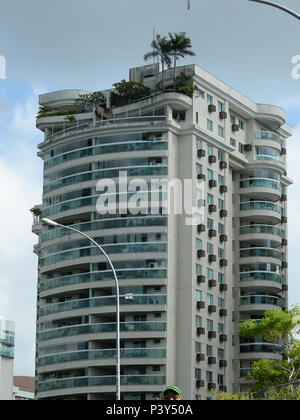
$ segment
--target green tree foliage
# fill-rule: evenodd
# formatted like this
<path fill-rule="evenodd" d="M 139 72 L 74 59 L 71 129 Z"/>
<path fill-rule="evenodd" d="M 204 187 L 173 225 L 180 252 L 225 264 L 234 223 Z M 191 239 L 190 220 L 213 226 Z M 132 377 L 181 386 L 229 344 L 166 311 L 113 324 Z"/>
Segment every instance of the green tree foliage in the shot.
<path fill-rule="evenodd" d="M 84 112 L 89 112 L 93 111 L 96 107 L 100 106 L 102 107 L 106 107 L 106 97 L 101 91 L 97 91 L 92 93 L 79 95 L 75 102 L 76 105 L 80 107 L 80 109 Z"/>
<path fill-rule="evenodd" d="M 300 323 L 300 310 L 297 306 L 292 309 L 283 311 L 267 311 L 263 319 L 259 322 L 252 320 L 242 323 L 239 328 L 239 333 L 241 337 L 258 339 L 262 336 L 266 342 L 278 344 L 280 350 L 276 350 L 284 355 L 283 360 L 271 360 L 263 359 L 252 364 L 250 375 L 248 379 L 255 382 L 255 386 L 253 387 L 253 391 L 258 391 L 284 383 L 294 383 L 300 380 L 300 343 L 297 337 L 299 333 Z"/>
<path fill-rule="evenodd" d="M 193 77 L 191 75 L 187 75 L 183 72 L 181 72 L 176 81 L 176 91 L 185 95 L 192 97 L 194 92 L 196 88 Z"/>
<path fill-rule="evenodd" d="M 165 69 L 166 65 L 169 69 L 170 67 L 172 62 L 171 57 L 171 52 L 172 48 L 170 40 L 167 39 L 167 37 L 161 37 L 161 35 L 157 34 L 156 39 L 152 41 L 151 45 L 152 49 L 153 50 L 149 52 L 144 55 L 144 60 L 146 61 L 152 58 L 160 57 L 162 65 L 162 89 L 164 92 L 164 77 Z"/>
<path fill-rule="evenodd" d="M 132 81 L 127 81 L 123 79 L 121 82 L 115 83 L 113 86 L 115 87 L 117 96 L 116 105 L 126 105 L 130 104 L 136 100 L 149 96 L 151 92 L 150 88 L 147 87 L 141 83 L 136 82 Z"/>
<path fill-rule="evenodd" d="M 171 53 L 170 53 L 173 58 L 174 62 L 174 86 L 176 86 L 176 71 L 177 61 L 181 58 L 186 58 L 184 57 L 188 55 L 191 56 L 195 56 L 195 53 L 191 50 L 192 46 L 192 43 L 190 38 L 186 36 L 186 32 L 181 32 L 179 33 L 169 33 L 169 35 L 171 46 Z"/>

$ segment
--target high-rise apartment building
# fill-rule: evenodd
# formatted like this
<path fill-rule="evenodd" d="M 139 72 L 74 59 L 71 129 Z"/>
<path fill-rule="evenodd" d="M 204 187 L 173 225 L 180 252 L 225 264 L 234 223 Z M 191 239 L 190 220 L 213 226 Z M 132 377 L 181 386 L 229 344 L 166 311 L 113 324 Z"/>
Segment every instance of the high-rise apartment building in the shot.
<path fill-rule="evenodd" d="M 13 379 L 14 357 L 15 333 L 15 326 L 13 322 L 4 320 L 3 318 L 0 318 L 0 401 L 7 400 L 13 400 Z"/>
<path fill-rule="evenodd" d="M 193 78 L 197 88 L 192 97 L 173 92 L 161 93 L 162 73 L 159 64 L 130 69 L 130 80 L 143 83 L 151 88 L 152 95 L 128 105 L 116 106 L 115 92 L 106 90 L 107 104 L 113 110 L 82 112 L 75 104 L 76 97 L 89 92 L 69 90 L 40 95 L 40 104 L 46 113 L 37 120 L 37 126 L 45 135 L 38 154 L 44 161 L 44 187 L 42 211 L 43 216 L 84 231 L 102 245 L 113 261 L 120 282 L 121 328 L 121 392 L 124 399 L 157 399 L 165 385 L 175 384 L 181 388 L 185 399 L 207 399 L 206 388 L 235 392 L 247 391 L 249 385 L 245 379 L 253 362 L 262 358 L 282 358 L 276 343 L 239 339 L 238 324 L 249 319 L 260 319 L 268 308 L 280 310 L 287 305 L 287 187 L 291 182 L 287 176 L 286 161 L 286 141 L 292 130 L 285 122 L 285 112 L 276 106 L 257 104 L 195 65 L 178 68 Z M 39 236 L 39 243 L 35 248 L 39 261 L 36 376 L 37 380 L 37 399 L 111 399 L 115 398 L 116 368 L 116 304 L 113 276 L 105 259 L 90 242 L 64 229 L 43 227 L 36 219 L 33 229 Z M 170 205 L 173 194 L 158 193 L 154 211 L 144 211 L 153 203 L 154 179 L 175 182 L 170 190 L 180 192 L 180 186 L 191 185 L 196 211 L 192 220 L 180 209 L 178 197 L 175 205 Z M 144 180 L 145 196 L 151 200 L 136 211 L 124 210 L 125 198 L 133 199 L 133 190 L 120 192 L 119 171 L 126 172 L 128 182 L 138 178 Z M 116 213 L 99 214 L 97 204 L 102 193 L 97 182 L 106 179 L 114 180 L 118 189 L 108 191 L 122 209 Z M 164 74 L 165 86 L 172 84 L 173 72 L 169 70 Z M 75 121 L 62 114 L 69 109 L 76 109 Z"/>

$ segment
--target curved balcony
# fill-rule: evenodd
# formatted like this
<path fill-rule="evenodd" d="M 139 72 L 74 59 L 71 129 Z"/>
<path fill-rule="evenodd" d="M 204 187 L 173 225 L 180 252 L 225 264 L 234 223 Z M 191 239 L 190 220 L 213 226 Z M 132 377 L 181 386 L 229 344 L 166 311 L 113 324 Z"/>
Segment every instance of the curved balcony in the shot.
<path fill-rule="evenodd" d="M 116 332 L 116 323 L 102 323 L 98 324 L 89 324 L 56 328 L 38 333 L 38 338 L 39 342 L 53 339 L 58 338 L 63 338 L 75 336 L 80 335 L 89 335 L 102 333 L 103 334 L 108 333 L 109 335 Z M 150 322 L 130 322 L 120 323 L 120 329 L 121 333 L 129 332 L 132 333 L 153 333 L 157 332 L 164 333 L 166 330 L 166 322 L 148 321 Z"/>
<path fill-rule="evenodd" d="M 250 218 L 254 221 L 257 219 L 263 221 L 261 220 L 265 219 L 267 223 L 268 221 L 274 224 L 279 223 L 283 214 L 283 208 L 279 205 L 273 202 L 267 201 L 252 201 L 248 202 L 241 202 L 240 205 L 241 217 Z"/>
<path fill-rule="evenodd" d="M 247 195 L 251 197 L 255 197 L 264 199 L 268 199 L 271 201 L 278 201 L 281 197 L 282 191 L 282 187 L 280 182 L 276 180 L 272 179 L 264 178 L 251 178 L 247 179 L 240 179 L 240 194 Z"/>
<path fill-rule="evenodd" d="M 106 170 L 100 170 L 98 171 L 85 173 L 73 176 L 69 176 L 56 181 L 50 183 L 44 186 L 44 194 L 67 186 L 90 181 L 103 179 L 104 178 L 108 178 L 110 179 L 119 177 L 121 171 L 125 171 L 128 177 L 143 176 L 164 176 L 168 174 L 168 166 L 159 165 L 155 166 L 148 165 L 146 166 L 131 168 L 126 167 L 122 168 Z"/>
<path fill-rule="evenodd" d="M 87 147 L 68 152 L 61 154 L 49 159 L 44 162 L 44 170 L 72 161 L 81 159 L 85 158 L 85 163 L 88 163 L 87 157 L 99 156 L 107 154 L 132 152 L 147 151 L 164 151 L 168 150 L 168 142 L 164 139 L 160 140 L 152 141 L 141 141 L 122 143 L 111 144 L 99 146 L 91 147 Z"/>
<path fill-rule="evenodd" d="M 57 313 L 77 310 L 82 309 L 95 308 L 99 308 L 107 306 L 116 306 L 116 296 L 102 296 L 88 299 L 83 299 L 70 301 L 63 303 L 54 304 L 48 305 L 39 309 L 39 315 L 44 316 Z M 166 305 L 166 295 L 157 295 L 126 295 L 120 296 L 120 305 Z"/>
<path fill-rule="evenodd" d="M 63 288 L 76 285 L 80 286 L 85 287 L 86 283 L 90 283 L 102 281 L 113 281 L 113 276 L 111 270 L 106 271 L 86 273 L 74 275 L 66 276 L 48 280 L 41 283 L 39 289 L 40 293 L 54 289 L 59 288 Z M 142 268 L 138 269 L 116 269 L 118 279 L 163 279 L 167 278 L 167 269 L 162 267 L 157 269 L 153 268 L 153 269 Z"/>
<path fill-rule="evenodd" d="M 256 131 L 254 134 L 254 138 L 257 140 L 267 140 L 266 145 L 267 145 L 272 142 L 276 142 L 279 146 L 280 150 L 282 146 L 282 141 L 280 136 L 278 134 L 268 131 L 264 131 Z M 261 142 L 257 143 L 255 144 L 261 144 Z"/>
<path fill-rule="evenodd" d="M 98 377 L 82 377 L 76 378 L 58 379 L 54 379 L 50 381 L 39 382 L 37 392 L 40 393 L 49 391 L 54 390 L 58 390 L 72 388 L 80 388 L 106 386 L 116 386 L 116 376 L 104 376 Z M 166 379 L 165 376 L 149 375 L 128 375 L 124 376 L 121 376 L 121 385 L 125 386 L 128 385 L 141 385 L 139 386 L 148 385 L 158 385 L 162 389 L 165 384 Z M 90 392 L 87 389 L 86 393 Z"/>
<path fill-rule="evenodd" d="M 270 294 L 259 294 L 259 291 L 257 295 L 241 296 L 240 299 L 240 311 L 246 311 L 267 310 L 266 307 L 271 307 L 271 309 L 276 309 L 284 307 L 284 299 L 278 296 Z"/>
<path fill-rule="evenodd" d="M 272 290 L 275 292 L 281 292 L 282 288 L 283 281 L 283 277 L 279 274 L 273 272 L 253 271 L 248 272 L 240 272 L 239 277 L 240 275 L 240 287 L 244 289 L 250 288 L 251 289 L 259 287 L 262 290 Z"/>
<path fill-rule="evenodd" d="M 250 359 L 254 359 L 258 360 L 263 359 L 269 359 L 282 360 L 282 348 L 280 345 L 272 343 L 249 343 L 245 344 L 240 344 L 240 353 L 239 358 L 245 360 Z"/>
<path fill-rule="evenodd" d="M 259 258 L 268 258 L 276 260 L 282 261 L 283 258 L 282 253 L 280 250 L 276 249 L 260 247 L 254 247 L 256 248 L 251 248 L 241 249 L 240 252 L 240 258 L 254 258 L 252 257 Z"/>
<path fill-rule="evenodd" d="M 159 216 L 144 216 L 142 217 L 116 218 L 112 219 L 108 219 L 90 222 L 86 222 L 72 225 L 72 227 L 83 232 L 97 231 L 101 230 L 110 229 L 129 228 L 142 227 L 167 226 L 167 218 Z M 63 228 L 59 228 L 54 230 L 53 229 L 43 233 L 42 236 L 42 242 L 44 242 L 71 235 L 72 237 L 72 232 L 68 231 L 69 230 Z"/>
<path fill-rule="evenodd" d="M 245 236 L 245 240 L 248 239 L 259 239 L 258 235 L 262 235 L 264 240 L 266 235 L 271 236 L 276 236 L 282 239 L 284 236 L 284 231 L 281 229 L 275 226 L 272 225 L 256 224 L 252 225 L 240 226 L 240 235 L 249 235 L 249 238 Z M 253 235 L 255 236 L 250 236 Z M 274 238 L 269 238 L 272 239 Z"/>
<path fill-rule="evenodd" d="M 114 245 L 104 245 L 103 248 L 109 255 L 114 254 L 124 254 L 147 253 L 163 253 L 167 252 L 167 244 L 159 242 L 154 242 L 152 243 L 116 244 Z M 41 258 L 40 263 L 41 268 L 51 265 L 71 260 L 81 259 L 86 257 L 101 256 L 101 254 L 98 248 L 94 246 L 89 247 L 84 247 L 72 250 L 65 251 L 43 258 Z"/>
<path fill-rule="evenodd" d="M 10 346 L 2 344 L 0 344 L 0 357 L 4 357 L 13 359 L 14 357 L 14 348 Z"/>
<path fill-rule="evenodd" d="M 69 352 L 64 353 L 45 356 L 39 358 L 39 367 L 57 364 L 74 362 L 81 361 L 105 361 L 110 360 L 115 364 L 116 356 L 116 349 L 98 349 L 96 350 L 85 350 Z M 142 363 L 146 363 L 145 359 L 164 359 L 166 356 L 166 349 L 162 348 L 134 348 L 132 349 L 128 348 L 120 349 L 120 353 L 121 359 L 142 359 Z M 140 360 L 136 361 L 137 364 Z"/>

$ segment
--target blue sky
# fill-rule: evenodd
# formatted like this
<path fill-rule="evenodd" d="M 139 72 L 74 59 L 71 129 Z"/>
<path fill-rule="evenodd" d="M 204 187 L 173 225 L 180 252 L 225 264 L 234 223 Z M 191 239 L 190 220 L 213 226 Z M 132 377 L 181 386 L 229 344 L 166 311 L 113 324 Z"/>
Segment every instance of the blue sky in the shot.
<path fill-rule="evenodd" d="M 5 56 L 7 65 L 7 79 L 0 81 L 0 165 L 1 187 L 0 226 L 1 235 L 0 244 L 0 314 L 16 322 L 17 341 L 15 367 L 15 375 L 34 375 L 35 306 L 36 302 L 37 258 L 31 251 L 36 239 L 31 232 L 32 219 L 28 209 L 41 202 L 42 184 L 42 162 L 36 155 L 37 145 L 43 137 L 35 128 L 35 117 L 38 106 L 38 94 L 54 90 L 72 88 L 98 90 L 110 88 L 112 84 L 128 76 L 128 68 L 144 64 L 143 55 L 149 50 L 154 27 L 157 34 L 185 31 L 191 37 L 196 57 L 180 63 L 185 64 L 195 63 L 259 103 L 271 103 L 284 107 L 287 111 L 287 121 L 294 126 L 294 134 L 288 143 L 289 176 L 295 181 L 289 190 L 289 247 L 290 304 L 300 303 L 299 270 L 298 260 L 300 229 L 300 217 L 298 213 L 300 190 L 299 158 L 300 154 L 300 80 L 294 80 L 291 76 L 293 56 L 300 55 L 300 23 L 282 12 L 244 0 L 192 0 L 191 11 L 187 10 L 185 0 L 52 0 L 2 0 L 0 20 L 0 55 Z M 299 0 L 281 0 L 281 3 L 300 12 Z"/>

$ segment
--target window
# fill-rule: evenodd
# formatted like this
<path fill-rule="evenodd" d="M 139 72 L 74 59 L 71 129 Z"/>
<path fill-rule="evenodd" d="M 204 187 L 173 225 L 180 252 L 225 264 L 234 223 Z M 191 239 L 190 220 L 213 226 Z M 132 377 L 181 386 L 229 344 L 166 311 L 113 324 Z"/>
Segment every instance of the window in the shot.
<path fill-rule="evenodd" d="M 195 293 L 195 297 L 196 301 L 201 301 L 202 299 L 202 291 L 198 290 L 196 290 Z"/>
<path fill-rule="evenodd" d="M 207 119 L 207 128 L 209 131 L 213 131 L 213 122 L 211 120 Z"/>
<path fill-rule="evenodd" d="M 224 136 L 224 128 L 220 126 L 218 126 L 218 135 L 223 138 Z"/>
<path fill-rule="evenodd" d="M 213 329 L 213 320 L 207 319 L 207 329 L 208 331 L 212 331 Z"/>
<path fill-rule="evenodd" d="M 211 95 L 207 94 L 207 103 L 210 104 L 208 105 L 213 104 L 213 97 Z"/>
<path fill-rule="evenodd" d="M 218 384 L 219 386 L 223 386 L 224 384 L 224 375 L 220 374 L 218 374 Z"/>
<path fill-rule="evenodd" d="M 231 147 L 232 145 L 235 149 L 236 147 L 236 140 L 232 138 L 230 140 Z"/>
<path fill-rule="evenodd" d="M 219 150 L 218 153 L 218 160 L 220 161 L 224 161 L 225 160 L 225 156 L 224 152 Z"/>
<path fill-rule="evenodd" d="M 213 195 L 212 195 L 208 193 L 207 198 L 208 205 L 210 205 L 214 203 L 214 199 Z"/>
<path fill-rule="evenodd" d="M 208 344 L 206 350 L 207 356 L 213 356 L 213 346 L 209 345 Z"/>
<path fill-rule="evenodd" d="M 195 352 L 197 353 L 201 353 L 202 347 L 201 343 L 197 342 L 195 342 Z"/>
<path fill-rule="evenodd" d="M 211 169 L 207 169 L 207 174 L 208 180 L 213 180 L 214 178 L 213 171 Z"/>
<path fill-rule="evenodd" d="M 218 175 L 218 181 L 219 185 L 224 185 L 224 176 L 220 175 Z"/>
<path fill-rule="evenodd" d="M 204 99 L 205 95 L 203 91 L 199 89 L 196 89 L 195 91 L 195 95 L 196 97 L 200 97 L 200 98 Z"/>
<path fill-rule="evenodd" d="M 243 122 L 240 118 L 239 121 L 239 125 L 240 129 L 242 129 L 243 131 L 244 127 L 244 120 Z"/>
<path fill-rule="evenodd" d="M 202 318 L 200 316 L 196 316 L 195 319 L 196 323 L 196 327 L 202 327 Z"/>
<path fill-rule="evenodd" d="M 214 299 L 213 295 L 211 294 L 207 294 L 207 304 L 209 305 L 213 305 Z"/>
<path fill-rule="evenodd" d="M 196 197 L 198 200 L 202 198 L 202 190 L 198 188 L 196 190 Z"/>
<path fill-rule="evenodd" d="M 224 333 L 224 324 L 220 323 L 218 323 L 218 333 L 220 334 Z"/>
<path fill-rule="evenodd" d="M 197 163 L 196 166 L 196 173 L 198 174 L 202 174 L 202 165 L 201 165 Z"/>
<path fill-rule="evenodd" d="M 239 143 L 239 151 L 240 153 L 244 153 L 244 145 L 241 143 Z"/>
<path fill-rule="evenodd" d="M 207 229 L 213 229 L 214 223 L 212 219 L 208 218 L 207 221 Z"/>
<path fill-rule="evenodd" d="M 224 230 L 224 225 L 220 223 L 218 225 L 218 233 L 220 234 L 224 234 L 225 228 Z"/>
<path fill-rule="evenodd" d="M 213 383 L 213 372 L 209 371 L 206 371 L 206 379 L 207 383 Z"/>
<path fill-rule="evenodd" d="M 225 304 L 225 302 L 223 298 L 218 298 L 218 307 L 221 309 L 223 309 Z"/>
<path fill-rule="evenodd" d="M 214 279 L 213 278 L 213 270 L 209 268 L 207 270 L 207 276 L 208 280 Z"/>
<path fill-rule="evenodd" d="M 224 257 L 224 249 L 220 248 L 218 248 L 218 257 L 219 259 L 223 259 Z"/>
<path fill-rule="evenodd" d="M 198 264 L 196 264 L 196 275 L 202 275 L 202 266 Z"/>
<path fill-rule="evenodd" d="M 197 238 L 196 241 L 196 248 L 197 250 L 202 249 L 202 240 L 201 240 Z"/>
<path fill-rule="evenodd" d="M 230 120 L 231 124 L 235 124 L 235 116 L 231 115 L 230 116 Z"/>
<path fill-rule="evenodd" d="M 196 379 L 200 379 L 201 377 L 201 369 L 197 368 L 195 368 L 195 377 Z"/>
<path fill-rule="evenodd" d="M 202 149 L 202 140 L 200 138 L 196 137 L 196 146 L 197 150 L 200 149 Z"/>
<path fill-rule="evenodd" d="M 207 253 L 209 254 L 213 254 L 213 244 L 209 243 L 207 243 Z"/>
<path fill-rule="evenodd" d="M 224 274 L 222 273 L 218 273 L 218 282 L 219 284 L 223 284 L 224 282 Z"/>
<path fill-rule="evenodd" d="M 218 110 L 219 112 L 223 111 L 224 108 L 224 104 L 220 101 L 218 101 Z"/>
<path fill-rule="evenodd" d="M 218 348 L 218 359 L 220 360 L 224 360 L 225 358 L 225 353 L 224 349 L 220 348 Z"/>
<path fill-rule="evenodd" d="M 220 199 L 219 198 L 218 203 L 219 209 L 222 210 L 224 209 L 224 200 Z"/>
<path fill-rule="evenodd" d="M 199 114 L 200 113 L 196 112 L 196 124 L 200 123 L 199 122 Z"/>

